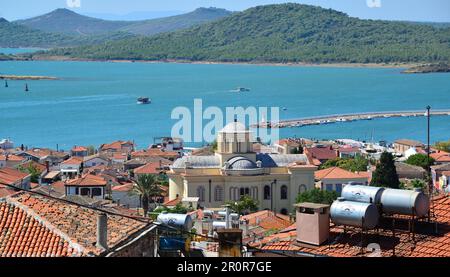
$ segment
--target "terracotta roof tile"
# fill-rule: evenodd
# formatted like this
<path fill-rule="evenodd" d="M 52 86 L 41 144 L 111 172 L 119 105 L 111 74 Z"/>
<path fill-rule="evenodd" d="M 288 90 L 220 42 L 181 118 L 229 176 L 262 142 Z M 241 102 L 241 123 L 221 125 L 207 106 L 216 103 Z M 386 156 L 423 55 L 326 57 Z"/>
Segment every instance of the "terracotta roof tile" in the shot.
<path fill-rule="evenodd" d="M 331 167 L 325 169 L 319 170 L 315 172 L 315 179 L 319 180 L 328 179 L 356 179 L 367 178 L 367 177 L 342 169 L 338 167 Z"/>
<path fill-rule="evenodd" d="M 95 247 L 97 211 L 66 203 L 46 197 L 25 192 L 21 192 L 5 198 L 4 202 L 0 202 L 0 256 L 24 256 L 28 257 L 41 256 L 79 256 L 98 255 L 102 253 L 102 249 Z M 144 228 L 147 224 L 131 219 L 114 215 L 108 215 L 108 246 L 112 247 L 126 240 Z M 23 242 L 24 247 L 21 251 L 20 246 Z M 25 247 L 29 248 L 25 251 Z"/>
<path fill-rule="evenodd" d="M 106 180 L 102 177 L 91 174 L 85 174 L 80 177 L 73 179 L 69 180 L 64 184 L 67 186 L 106 186 L 107 184 Z"/>

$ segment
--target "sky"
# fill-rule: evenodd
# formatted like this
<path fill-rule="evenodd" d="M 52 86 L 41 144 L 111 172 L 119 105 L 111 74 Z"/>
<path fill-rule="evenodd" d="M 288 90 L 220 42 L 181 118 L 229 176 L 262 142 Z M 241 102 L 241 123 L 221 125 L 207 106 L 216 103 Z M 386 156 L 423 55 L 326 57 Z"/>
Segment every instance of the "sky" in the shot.
<path fill-rule="evenodd" d="M 450 22 L 450 0 L 292 0 L 288 1 L 266 0 L 0 0 L 0 16 L 10 20 L 23 19 L 43 14 L 58 8 L 70 8 L 76 12 L 83 14 L 111 19 L 137 20 L 149 17 L 153 18 L 167 16 L 191 11 L 199 7 L 214 7 L 223 8 L 234 11 L 241 11 L 253 6 L 290 2 L 294 2 L 315 5 L 344 12 L 351 16 L 368 19 L 404 20 L 411 21 L 446 22 Z"/>

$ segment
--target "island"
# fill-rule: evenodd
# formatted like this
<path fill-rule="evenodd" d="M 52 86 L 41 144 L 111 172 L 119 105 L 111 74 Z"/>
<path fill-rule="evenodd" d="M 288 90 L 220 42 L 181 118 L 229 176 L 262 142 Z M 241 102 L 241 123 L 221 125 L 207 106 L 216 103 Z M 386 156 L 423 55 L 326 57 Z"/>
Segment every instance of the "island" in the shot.
<path fill-rule="evenodd" d="M 57 77 L 43 76 L 30 76 L 12 75 L 0 75 L 0 79 L 15 80 L 58 80 L 58 78 Z"/>
<path fill-rule="evenodd" d="M 401 72 L 404 73 L 408 74 L 425 73 L 449 73 L 450 71 L 450 64 L 444 63 L 440 63 L 436 64 L 425 64 L 417 66 L 412 67 Z"/>

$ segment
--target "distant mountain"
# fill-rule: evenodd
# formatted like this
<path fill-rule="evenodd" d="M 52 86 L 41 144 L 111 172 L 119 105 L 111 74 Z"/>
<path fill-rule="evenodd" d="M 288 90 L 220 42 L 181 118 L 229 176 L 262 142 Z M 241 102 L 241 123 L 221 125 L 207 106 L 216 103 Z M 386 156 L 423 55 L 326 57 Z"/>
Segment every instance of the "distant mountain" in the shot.
<path fill-rule="evenodd" d="M 162 60 L 214 61 L 235 62 L 282 62 L 339 63 L 381 63 L 404 62 L 425 62 L 448 61 L 450 57 L 450 28 L 435 28 L 431 26 L 379 20 L 363 20 L 351 17 L 341 12 L 313 6 L 289 3 L 255 7 L 226 17 L 213 22 L 200 25 L 184 30 L 147 37 L 132 39 L 94 46 L 50 51 L 48 55 L 58 55 L 76 58 L 105 59 Z"/>
<path fill-rule="evenodd" d="M 121 31 L 125 31 L 141 35 L 152 35 L 160 33 L 169 32 L 182 29 L 185 29 L 195 25 L 201 24 L 216 20 L 228 16 L 233 13 L 224 9 L 212 8 L 199 8 L 189 13 L 173 16 L 161 18 L 142 21 L 126 26 L 120 29 Z"/>
<path fill-rule="evenodd" d="M 74 36 L 57 33 L 51 33 L 29 28 L 29 27 L 14 23 L 9 22 L 6 20 L 0 20 L 0 47 L 39 47 L 46 48 L 75 46 L 96 44 L 114 40 L 122 40 L 136 36 L 129 33 L 117 32 L 91 36 Z"/>
<path fill-rule="evenodd" d="M 67 9 L 58 9 L 46 14 L 28 19 L 15 21 L 17 23 L 35 29 L 47 32 L 67 34 L 70 35 L 95 35 L 116 32 L 127 32 L 142 35 L 151 35 L 163 32 L 168 32 L 183 29 L 199 24 L 215 20 L 231 14 L 231 12 L 222 9 L 210 8 L 199 8 L 192 12 L 184 14 L 156 19 L 135 21 L 116 21 L 99 19 L 81 15 Z"/>
<path fill-rule="evenodd" d="M 117 30 L 131 23 L 127 21 L 111 21 L 99 19 L 81 15 L 67 9 L 58 9 L 46 14 L 28 19 L 15 21 L 16 23 L 35 29 L 47 32 L 68 34 L 73 35 L 92 35 L 105 33 L 119 31 Z"/>

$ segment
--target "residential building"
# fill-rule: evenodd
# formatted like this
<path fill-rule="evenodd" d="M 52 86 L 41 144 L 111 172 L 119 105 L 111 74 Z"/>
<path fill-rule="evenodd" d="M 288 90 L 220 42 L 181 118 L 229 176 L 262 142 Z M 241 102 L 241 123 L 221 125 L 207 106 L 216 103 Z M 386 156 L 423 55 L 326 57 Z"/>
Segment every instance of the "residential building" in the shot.
<path fill-rule="evenodd" d="M 134 151 L 134 143 L 131 141 L 123 141 L 119 140 L 108 144 L 102 144 L 99 149 L 99 152 L 107 154 L 116 153 L 129 153 L 133 151 Z"/>
<path fill-rule="evenodd" d="M 439 165 L 442 164 L 450 164 L 450 153 L 443 151 L 439 150 L 435 151 L 435 152 L 430 154 L 430 157 L 434 159 L 435 160 L 435 164 Z"/>
<path fill-rule="evenodd" d="M 74 178 L 82 173 L 83 169 L 83 158 L 81 157 L 72 157 L 60 163 L 60 171 L 63 179 L 70 179 Z"/>
<path fill-rule="evenodd" d="M 304 152 L 312 164 L 318 166 L 324 163 L 329 160 L 336 159 L 338 156 L 338 152 L 331 145 L 327 146 L 323 145 L 316 145 L 318 146 L 310 147 L 305 147 Z"/>
<path fill-rule="evenodd" d="M 18 152 L 17 155 L 22 156 L 28 158 L 33 161 L 43 164 L 47 163 L 48 161 L 50 166 L 54 166 L 59 164 L 65 160 L 69 158 L 69 154 L 65 152 L 57 151 L 51 149 L 43 148 L 34 148 L 29 150 Z"/>
<path fill-rule="evenodd" d="M 260 250 L 253 251 L 254 256 L 261 257 L 273 256 L 316 257 L 415 257 L 450 257 L 448 242 L 450 238 L 450 197 L 442 194 L 433 199 L 433 207 L 435 216 L 430 223 L 426 220 L 415 222 L 414 235 L 408 229 L 409 219 L 401 216 L 395 216 L 394 233 L 392 220 L 381 221 L 376 231 L 361 232 L 361 228 L 345 228 L 330 223 L 327 214 L 324 221 L 315 220 L 316 227 L 309 224 L 307 228 L 300 228 L 304 233 L 300 233 L 299 229 L 290 229 L 268 236 L 261 240 L 249 245 Z M 303 242 L 303 237 L 319 237 L 325 234 L 326 238 L 322 243 L 312 244 Z M 318 217 L 323 214 L 317 213 Z M 378 247 L 371 247 L 371 244 Z"/>
<path fill-rule="evenodd" d="M 440 178 L 439 179 L 439 190 L 442 192 L 450 193 L 450 171 L 443 171 Z"/>
<path fill-rule="evenodd" d="M 362 185 L 368 185 L 369 181 L 367 175 L 360 174 L 345 170 L 338 167 L 332 167 L 316 171 L 315 174 L 316 186 L 323 190 L 332 191 L 336 191 L 340 195 L 342 189 L 345 185 L 350 183 Z"/>
<path fill-rule="evenodd" d="M 84 157 L 88 156 L 88 148 L 87 148 L 83 146 L 74 146 L 71 150 L 71 156 L 80 157 Z"/>
<path fill-rule="evenodd" d="M 403 154 L 409 149 L 412 148 L 416 148 L 418 147 L 423 148 L 424 146 L 424 144 L 419 141 L 412 140 L 408 139 L 398 139 L 400 140 L 396 140 L 393 144 L 394 150 L 396 153 Z"/>
<path fill-rule="evenodd" d="M 0 200 L 0 218 L 3 219 L 0 225 L 0 257 L 85 257 L 108 256 L 129 256 L 133 257 L 154 256 L 155 226 L 139 220 L 117 215 L 111 215 L 87 208 L 28 192 L 20 192 Z"/>
<path fill-rule="evenodd" d="M 109 158 L 106 157 L 98 154 L 94 155 L 84 157 L 83 162 L 84 168 L 86 168 L 98 166 L 102 165 L 106 166 L 110 165 L 110 161 Z"/>
<path fill-rule="evenodd" d="M 351 145 L 346 145 L 338 148 L 338 157 L 341 158 L 355 158 L 359 156 L 361 156 L 361 150 L 359 147 L 349 146 Z"/>
<path fill-rule="evenodd" d="M 7 139 L 3 139 L 1 140 L 0 141 L 0 149 L 5 150 L 9 150 L 14 148 L 14 144 L 11 140 Z"/>
<path fill-rule="evenodd" d="M 0 168 L 5 167 L 10 167 L 12 168 L 17 166 L 27 160 L 26 159 L 26 158 L 16 155 L 7 153 L 3 154 L 0 154 Z"/>
<path fill-rule="evenodd" d="M 139 195 L 135 194 L 132 193 L 134 185 L 133 183 L 125 183 L 127 184 L 113 186 L 112 189 L 112 198 L 114 202 L 122 206 L 129 208 L 136 208 L 141 207 L 141 203 Z"/>
<path fill-rule="evenodd" d="M 399 179 L 420 179 L 424 180 L 426 176 L 426 170 L 420 166 L 416 166 L 408 164 L 401 162 L 395 162 L 396 171 L 398 175 Z"/>
<path fill-rule="evenodd" d="M 318 168 L 310 164 L 306 155 L 302 154 L 275 154 L 255 153 L 252 148 L 253 140 L 251 133 L 243 124 L 235 121 L 226 125 L 219 133 L 217 140 L 218 148 L 213 156 L 184 156 L 176 160 L 167 174 L 169 178 L 169 200 L 188 197 L 198 197 L 200 207 L 219 207 L 229 200 L 236 201 L 245 195 L 257 200 L 260 209 L 269 209 L 281 213 L 286 214 L 291 210 L 298 193 L 314 187 L 314 171 Z"/>
<path fill-rule="evenodd" d="M 30 179 L 31 175 L 29 173 L 25 173 L 15 169 L 4 167 L 5 168 L 0 168 L 0 185 L 6 185 L 13 186 L 24 189 L 30 189 Z"/>
<path fill-rule="evenodd" d="M 433 185 L 436 189 L 440 189 L 439 184 L 439 180 L 444 172 L 446 171 L 450 171 L 450 164 L 444 163 L 446 164 L 443 164 L 431 166 L 431 175 L 433 183 Z"/>
<path fill-rule="evenodd" d="M 74 179 L 68 180 L 65 184 L 65 196 L 76 195 L 87 196 L 92 198 L 101 199 L 105 199 L 107 182 L 104 178 L 95 175 L 89 174 L 85 174 L 81 176 Z"/>

